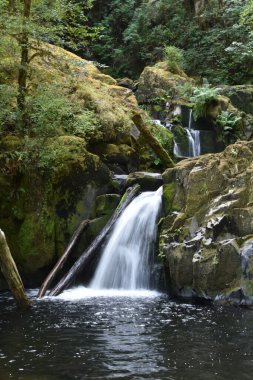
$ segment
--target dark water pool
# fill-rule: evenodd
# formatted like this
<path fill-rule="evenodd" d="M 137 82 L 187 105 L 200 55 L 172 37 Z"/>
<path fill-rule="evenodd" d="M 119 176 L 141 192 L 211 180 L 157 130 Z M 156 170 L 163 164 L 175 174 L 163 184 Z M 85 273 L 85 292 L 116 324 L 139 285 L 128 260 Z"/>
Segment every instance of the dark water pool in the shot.
<path fill-rule="evenodd" d="M 253 311 L 237 308 L 202 306 L 171 302 L 166 296 L 152 294 L 125 294 L 123 298 L 118 295 L 85 294 L 85 289 L 80 289 L 60 299 L 36 301 L 31 312 L 18 312 L 8 292 L 0 294 L 0 379 L 52 380 L 69 379 L 145 379 L 188 380 L 248 380 L 253 378 Z"/>

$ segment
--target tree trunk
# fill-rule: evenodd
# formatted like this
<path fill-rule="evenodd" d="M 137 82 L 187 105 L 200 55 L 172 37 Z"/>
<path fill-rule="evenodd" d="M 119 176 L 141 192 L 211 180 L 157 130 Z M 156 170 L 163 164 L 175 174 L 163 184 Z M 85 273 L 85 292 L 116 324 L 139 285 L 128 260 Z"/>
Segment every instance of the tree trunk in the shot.
<path fill-rule="evenodd" d="M 15 14 L 16 12 L 16 0 L 9 0 L 9 5 L 8 3 L 9 9 L 9 13 L 11 14 Z"/>
<path fill-rule="evenodd" d="M 27 80 L 29 61 L 29 36 L 28 23 L 30 18 L 31 8 L 31 4 L 32 0 L 23 0 L 23 17 L 22 26 L 21 39 L 20 43 L 21 51 L 20 65 L 18 75 L 18 90 L 17 103 L 18 109 L 20 113 L 20 118 L 21 126 L 24 127 L 25 121 L 26 101 Z"/>
<path fill-rule="evenodd" d="M 71 239 L 69 244 L 64 253 L 59 260 L 55 266 L 49 274 L 43 283 L 40 289 L 38 294 L 38 298 L 42 298 L 45 294 L 51 284 L 53 280 L 57 274 L 62 268 L 72 251 L 72 250 L 79 238 L 84 229 L 89 225 L 89 220 L 86 220 L 82 221 L 78 228 L 75 232 Z"/>
<path fill-rule="evenodd" d="M 136 126 L 139 130 L 142 135 L 145 139 L 147 143 L 152 149 L 159 158 L 166 168 L 167 167 L 174 167 L 175 165 L 173 161 L 167 152 L 162 146 L 159 142 L 152 134 L 149 129 L 145 124 L 143 121 L 141 114 L 137 113 L 133 116 L 133 118 L 132 119 Z"/>
<path fill-rule="evenodd" d="M 54 288 L 49 295 L 56 296 L 69 286 L 70 286 L 76 277 L 81 273 L 84 268 L 84 266 L 90 263 L 92 259 L 94 259 L 98 250 L 117 220 L 124 210 L 138 193 L 140 188 L 139 185 L 135 185 L 133 188 L 129 188 L 124 195 L 119 205 L 111 218 L 91 245 L 85 250 L 69 271 L 63 278 Z"/>
<path fill-rule="evenodd" d="M 3 274 L 15 299 L 18 306 L 22 308 L 30 308 L 31 304 L 26 295 L 22 281 L 19 274 L 15 263 L 12 257 L 6 240 L 5 235 L 0 228 L 0 267 Z"/>

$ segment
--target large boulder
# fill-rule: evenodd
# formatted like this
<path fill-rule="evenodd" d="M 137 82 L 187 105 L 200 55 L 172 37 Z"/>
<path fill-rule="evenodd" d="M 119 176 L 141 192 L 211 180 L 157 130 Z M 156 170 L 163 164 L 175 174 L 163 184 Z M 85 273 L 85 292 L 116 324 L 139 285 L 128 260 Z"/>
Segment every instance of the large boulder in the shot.
<path fill-rule="evenodd" d="M 252 187 L 253 165 L 253 142 L 239 142 L 226 148 L 224 152 L 219 154 L 211 154 L 192 159 L 181 161 L 175 168 L 166 170 L 163 176 L 165 182 L 163 203 L 165 215 L 160 234 L 160 254 L 164 257 L 167 276 L 172 292 L 176 295 L 186 297 L 194 297 L 243 304 L 253 304 L 252 266 L 253 246 L 253 192 Z"/>
<path fill-rule="evenodd" d="M 31 279 L 34 273 L 39 281 L 39 272 L 52 265 L 62 253 L 75 229 L 82 220 L 90 217 L 97 195 L 106 192 L 110 182 L 110 171 L 101 161 L 99 157 L 88 152 L 85 147 L 85 141 L 81 138 L 73 136 L 61 136 L 57 138 L 42 139 L 33 139 L 29 141 L 30 146 L 26 152 L 28 157 L 18 154 L 16 160 L 8 160 L 8 155 L 5 151 L 0 154 L 0 159 L 3 164 L 0 177 L 1 188 L 0 195 L 0 227 L 5 231 L 13 256 L 26 279 Z"/>
<path fill-rule="evenodd" d="M 155 101 L 159 102 L 159 98 L 161 99 L 166 98 L 170 96 L 172 97 L 178 94 L 178 89 L 184 85 L 188 83 L 192 83 L 194 81 L 188 77 L 182 72 L 182 75 L 174 74 L 168 70 L 167 64 L 165 62 L 161 62 L 151 67 L 146 67 L 142 73 L 139 79 L 138 89 L 136 93 L 137 98 L 140 103 L 150 103 Z"/>

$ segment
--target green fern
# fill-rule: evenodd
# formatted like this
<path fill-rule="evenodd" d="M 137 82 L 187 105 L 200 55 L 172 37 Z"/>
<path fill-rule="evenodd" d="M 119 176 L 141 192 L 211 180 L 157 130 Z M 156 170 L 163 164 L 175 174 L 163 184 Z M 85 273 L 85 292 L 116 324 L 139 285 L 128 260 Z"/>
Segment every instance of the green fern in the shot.
<path fill-rule="evenodd" d="M 218 94 L 220 89 L 211 87 L 208 83 L 203 86 L 194 88 L 193 95 L 190 99 L 193 104 L 193 115 L 195 120 L 196 120 L 201 117 L 205 117 L 206 115 L 206 110 L 209 104 L 214 101 L 217 101 Z"/>

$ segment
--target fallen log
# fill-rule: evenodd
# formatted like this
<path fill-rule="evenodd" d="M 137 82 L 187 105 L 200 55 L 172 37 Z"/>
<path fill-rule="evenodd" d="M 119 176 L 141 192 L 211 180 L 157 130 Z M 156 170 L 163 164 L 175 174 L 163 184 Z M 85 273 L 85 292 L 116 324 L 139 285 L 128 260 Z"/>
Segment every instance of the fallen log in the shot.
<path fill-rule="evenodd" d="M 89 220 L 86 220 L 82 221 L 77 229 L 74 233 L 65 251 L 54 267 L 46 278 L 41 286 L 37 297 L 40 298 L 44 297 L 45 294 L 55 277 L 63 267 L 65 263 L 69 257 L 72 252 L 73 249 L 84 229 L 88 226 L 90 221 Z"/>
<path fill-rule="evenodd" d="M 23 284 L 15 263 L 13 259 L 9 248 L 6 240 L 4 232 L 0 228 L 0 268 L 4 276 L 13 295 L 18 306 L 19 307 L 25 309 L 29 308 L 31 305 L 31 303 L 27 297 Z"/>
<path fill-rule="evenodd" d="M 130 203 L 140 190 L 140 186 L 136 184 L 133 188 L 129 188 L 124 195 L 119 205 L 111 218 L 107 223 L 100 233 L 90 246 L 85 250 L 69 271 L 54 288 L 53 288 L 49 294 L 52 296 L 56 296 L 69 286 L 70 286 L 76 277 L 80 274 L 86 264 L 87 266 L 95 256 L 96 252 L 103 242 L 114 225 L 117 220 L 124 210 Z"/>
<path fill-rule="evenodd" d="M 172 159 L 165 149 L 162 146 L 159 142 L 153 135 L 148 127 L 146 126 L 140 113 L 135 113 L 132 119 L 134 123 L 146 141 L 147 143 L 165 166 L 166 167 L 171 168 L 175 166 L 175 165 Z"/>

